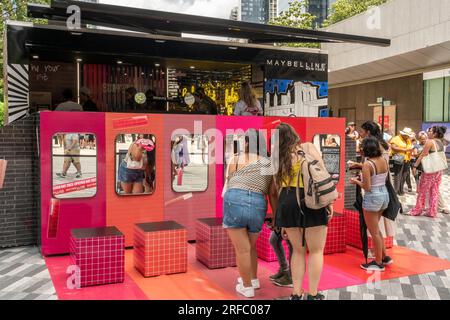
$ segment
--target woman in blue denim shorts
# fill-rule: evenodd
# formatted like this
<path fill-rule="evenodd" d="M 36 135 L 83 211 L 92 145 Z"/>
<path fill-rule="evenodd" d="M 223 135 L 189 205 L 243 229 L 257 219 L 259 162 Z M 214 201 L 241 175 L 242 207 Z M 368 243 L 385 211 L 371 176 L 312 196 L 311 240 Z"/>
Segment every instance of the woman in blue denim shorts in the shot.
<path fill-rule="evenodd" d="M 353 177 L 350 181 L 352 184 L 359 185 L 365 192 L 363 202 L 364 218 L 369 231 L 373 239 L 375 259 L 372 262 L 360 265 L 362 269 L 374 271 L 385 271 L 385 265 L 393 264 L 393 261 L 386 253 L 383 237 L 379 228 L 379 222 L 382 216 L 383 211 L 387 209 L 389 202 L 389 195 L 386 187 L 386 183 L 389 171 L 389 165 L 385 158 L 383 157 L 379 141 L 374 137 L 367 137 L 362 143 L 362 151 L 366 159 L 362 167 L 362 180 Z"/>
<path fill-rule="evenodd" d="M 237 264 L 240 276 L 237 282 L 236 291 L 249 299 L 255 296 L 254 290 L 261 288 L 257 275 L 257 263 L 256 242 L 263 226 L 267 211 L 267 203 L 266 196 L 270 193 L 271 204 L 273 209 L 272 199 L 276 200 L 277 195 L 273 183 L 270 160 L 260 156 L 264 151 L 259 152 L 258 143 L 259 137 L 257 132 L 252 130 L 246 133 L 245 140 L 245 152 L 241 154 L 236 154 L 228 161 L 226 177 L 226 184 L 223 202 L 223 225 L 226 229 L 236 251 Z"/>

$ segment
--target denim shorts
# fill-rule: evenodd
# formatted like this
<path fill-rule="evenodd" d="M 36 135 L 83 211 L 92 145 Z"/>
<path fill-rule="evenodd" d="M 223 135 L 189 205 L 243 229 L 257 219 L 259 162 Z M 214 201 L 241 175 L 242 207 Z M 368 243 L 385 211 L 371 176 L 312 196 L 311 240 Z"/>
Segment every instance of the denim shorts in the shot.
<path fill-rule="evenodd" d="M 130 169 L 129 169 L 124 161 L 123 160 L 119 167 L 118 174 L 118 181 L 119 181 L 123 183 L 139 183 L 143 181 L 144 177 L 144 170 Z"/>
<path fill-rule="evenodd" d="M 377 187 L 372 187 L 372 190 L 369 192 L 365 192 L 363 203 L 363 209 L 367 211 L 374 212 L 384 211 L 388 207 L 389 201 L 389 195 L 386 186 L 381 186 Z"/>
<path fill-rule="evenodd" d="M 257 233 L 261 232 L 267 212 L 267 202 L 264 194 L 241 189 L 230 189 L 225 192 L 223 203 L 223 228 L 246 228 L 251 233 Z"/>

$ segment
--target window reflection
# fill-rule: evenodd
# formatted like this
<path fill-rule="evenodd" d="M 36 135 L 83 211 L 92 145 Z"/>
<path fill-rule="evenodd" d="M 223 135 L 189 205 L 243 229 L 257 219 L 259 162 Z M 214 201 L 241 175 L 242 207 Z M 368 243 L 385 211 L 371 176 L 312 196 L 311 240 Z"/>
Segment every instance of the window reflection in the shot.
<path fill-rule="evenodd" d="M 95 135 L 91 133 L 56 133 L 52 139 L 52 185 L 54 197 L 59 199 L 82 198 L 86 198 L 95 196 L 97 189 L 97 162 L 96 139 Z"/>
<path fill-rule="evenodd" d="M 156 167 L 156 142 L 155 137 L 151 134 L 121 134 L 116 137 L 116 193 L 120 195 L 139 195 L 152 194 L 155 189 Z"/>
<path fill-rule="evenodd" d="M 205 191 L 208 187 L 208 165 L 209 161 L 208 156 L 209 151 L 208 146 L 208 137 L 205 135 L 192 134 L 188 135 L 181 135 L 175 136 L 172 142 L 171 154 L 172 164 L 172 187 L 175 192 L 198 192 Z"/>

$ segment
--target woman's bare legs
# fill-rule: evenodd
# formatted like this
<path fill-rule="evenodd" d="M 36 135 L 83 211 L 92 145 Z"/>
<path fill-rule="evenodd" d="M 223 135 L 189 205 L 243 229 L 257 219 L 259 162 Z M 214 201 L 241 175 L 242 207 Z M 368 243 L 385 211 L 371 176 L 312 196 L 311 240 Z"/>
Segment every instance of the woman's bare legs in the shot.
<path fill-rule="evenodd" d="M 121 182 L 121 186 L 124 193 L 125 194 L 131 194 L 133 190 L 133 183 L 127 183 Z"/>
<path fill-rule="evenodd" d="M 251 279 L 257 279 L 258 265 L 258 259 L 256 246 L 257 240 L 259 236 L 259 233 L 248 233 L 250 241 L 251 249 Z"/>
<path fill-rule="evenodd" d="M 304 293 L 303 287 L 302 289 L 304 276 L 306 269 L 306 245 L 304 248 L 302 245 L 302 241 L 303 229 L 297 228 L 286 228 L 285 230 L 292 245 L 293 249 L 291 260 L 291 272 L 293 284 L 293 294 L 300 296 Z"/>
<path fill-rule="evenodd" d="M 252 280 L 252 272 L 251 249 L 251 243 L 248 232 L 246 228 L 238 228 L 240 229 L 232 228 L 228 228 L 227 231 L 231 241 L 235 249 L 238 270 L 243 282 L 244 287 L 252 287 L 251 278 Z"/>
<path fill-rule="evenodd" d="M 386 251 L 384 245 L 384 241 L 379 228 L 379 221 L 381 217 L 381 212 L 372 212 L 364 210 L 364 218 L 368 229 L 372 237 L 374 249 L 373 250 L 375 256 L 375 260 L 377 264 L 382 264 L 383 255 Z"/>
<path fill-rule="evenodd" d="M 323 253 L 326 241 L 327 233 L 327 226 L 319 226 L 317 227 L 307 228 L 305 236 L 307 245 L 309 250 L 308 265 L 309 291 L 309 295 L 316 296 L 318 292 L 318 287 L 320 280 L 323 267 Z"/>
<path fill-rule="evenodd" d="M 132 191 L 133 194 L 140 194 L 144 193 L 144 188 L 143 181 L 139 182 L 137 182 L 133 184 Z"/>

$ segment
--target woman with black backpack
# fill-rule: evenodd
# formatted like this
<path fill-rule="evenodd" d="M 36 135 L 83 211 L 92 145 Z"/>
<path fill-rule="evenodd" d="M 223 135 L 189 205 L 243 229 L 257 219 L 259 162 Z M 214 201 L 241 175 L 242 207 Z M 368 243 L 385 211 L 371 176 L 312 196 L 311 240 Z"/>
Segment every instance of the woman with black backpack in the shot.
<path fill-rule="evenodd" d="M 280 227 L 284 236 L 288 238 L 294 248 L 291 259 L 291 272 L 293 284 L 293 293 L 289 299 L 294 300 L 303 300 L 305 292 L 302 287 L 306 269 L 306 254 L 309 249 L 308 266 L 309 293 L 305 296 L 306 300 L 323 300 L 324 296 L 317 291 L 323 266 L 323 254 L 327 233 L 327 224 L 332 215 L 332 207 L 328 210 L 324 208 L 314 210 L 307 207 L 303 200 L 299 206 L 297 194 L 298 187 L 300 199 L 305 199 L 304 185 L 301 172 L 302 170 L 301 141 L 294 129 L 288 124 L 282 123 L 277 128 L 279 141 L 274 142 L 278 144 L 278 154 L 273 154 L 274 167 L 278 169 L 274 176 L 275 182 L 279 190 L 279 199 L 274 221 L 276 227 Z M 320 153 L 315 149 L 315 156 L 321 158 Z"/>

